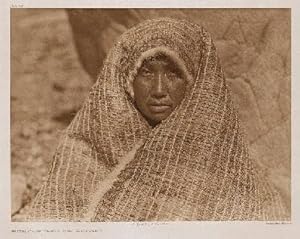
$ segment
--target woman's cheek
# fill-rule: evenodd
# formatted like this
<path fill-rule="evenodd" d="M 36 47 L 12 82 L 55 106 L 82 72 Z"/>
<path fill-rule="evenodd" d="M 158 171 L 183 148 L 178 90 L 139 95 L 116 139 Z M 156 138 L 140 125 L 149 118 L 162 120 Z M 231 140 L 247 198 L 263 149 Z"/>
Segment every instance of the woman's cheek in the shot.
<path fill-rule="evenodd" d="M 143 90 L 143 91 L 148 93 L 151 89 L 152 88 L 152 84 L 150 80 L 144 80 L 144 82 L 143 80 L 140 88 L 142 88 L 139 90 Z"/>

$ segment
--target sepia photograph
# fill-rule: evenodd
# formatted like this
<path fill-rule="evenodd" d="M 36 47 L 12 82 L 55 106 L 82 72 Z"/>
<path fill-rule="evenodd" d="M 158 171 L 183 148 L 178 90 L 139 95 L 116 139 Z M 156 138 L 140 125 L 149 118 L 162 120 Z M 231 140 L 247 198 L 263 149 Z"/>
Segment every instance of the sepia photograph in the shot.
<path fill-rule="evenodd" d="M 128 8 L 124 9 L 94 8 L 69 8 L 65 9 L 43 8 L 10 8 L 10 56 L 11 74 L 10 97 L 11 139 L 11 222 L 80 222 L 219 221 L 291 221 L 291 8 L 220 8 L 210 9 L 168 8 L 158 9 Z"/>

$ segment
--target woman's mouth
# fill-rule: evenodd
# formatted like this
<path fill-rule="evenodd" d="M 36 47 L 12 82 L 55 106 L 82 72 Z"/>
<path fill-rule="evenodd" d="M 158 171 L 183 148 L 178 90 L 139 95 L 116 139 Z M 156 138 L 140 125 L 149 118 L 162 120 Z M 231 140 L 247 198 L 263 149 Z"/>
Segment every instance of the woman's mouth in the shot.
<path fill-rule="evenodd" d="M 170 105 L 162 104 L 152 104 L 150 105 L 149 106 L 150 110 L 154 113 L 162 113 L 170 109 L 171 107 Z"/>

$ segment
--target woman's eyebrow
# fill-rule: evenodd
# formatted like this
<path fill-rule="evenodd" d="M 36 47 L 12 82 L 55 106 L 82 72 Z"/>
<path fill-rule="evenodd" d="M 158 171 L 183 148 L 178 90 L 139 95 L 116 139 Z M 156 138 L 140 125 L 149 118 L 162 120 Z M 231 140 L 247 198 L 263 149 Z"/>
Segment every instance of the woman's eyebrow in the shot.
<path fill-rule="evenodd" d="M 176 64 L 172 62 L 167 66 L 169 70 L 177 74 L 182 75 L 184 74 L 183 70 Z"/>
<path fill-rule="evenodd" d="M 138 70 L 138 71 L 145 70 L 150 70 L 149 66 L 148 66 L 145 64 L 143 64 Z"/>

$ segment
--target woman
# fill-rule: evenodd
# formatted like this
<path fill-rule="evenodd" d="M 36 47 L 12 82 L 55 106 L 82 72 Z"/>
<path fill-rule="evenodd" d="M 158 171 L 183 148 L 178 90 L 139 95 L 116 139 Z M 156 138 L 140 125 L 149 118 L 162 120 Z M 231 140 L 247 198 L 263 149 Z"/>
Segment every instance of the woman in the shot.
<path fill-rule="evenodd" d="M 249 155 L 241 132 L 237 113 L 232 103 L 211 37 L 202 27 L 186 21 L 163 18 L 144 22 L 124 33 L 108 55 L 103 68 L 85 103 L 65 132 L 56 151 L 48 179 L 33 202 L 27 219 L 31 221 L 85 221 L 216 220 L 287 220 L 288 216 L 279 196 L 259 173 Z"/>

